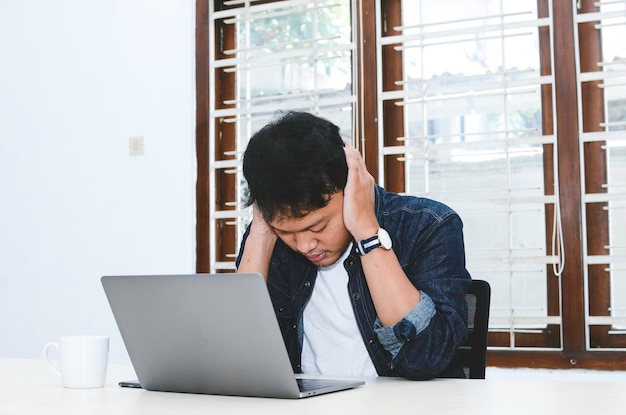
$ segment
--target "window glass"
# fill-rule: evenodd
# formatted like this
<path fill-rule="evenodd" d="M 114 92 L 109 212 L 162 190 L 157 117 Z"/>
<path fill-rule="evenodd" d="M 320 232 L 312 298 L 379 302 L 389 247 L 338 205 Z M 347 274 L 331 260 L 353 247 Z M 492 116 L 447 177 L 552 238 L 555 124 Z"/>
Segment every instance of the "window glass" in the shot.
<path fill-rule="evenodd" d="M 398 37 L 403 51 L 405 135 L 402 139 L 406 149 L 406 193 L 434 198 L 448 204 L 459 212 L 464 222 L 468 267 L 474 277 L 489 280 L 493 290 L 491 325 L 512 330 L 547 325 L 547 313 L 546 271 L 552 260 L 546 255 L 546 204 L 554 201 L 544 188 L 544 145 L 555 142 L 552 136 L 543 136 L 541 84 L 550 81 L 540 78 L 538 27 L 536 1 L 503 2 L 482 0 L 442 2 L 404 0 L 402 4 L 403 16 L 402 35 Z"/>

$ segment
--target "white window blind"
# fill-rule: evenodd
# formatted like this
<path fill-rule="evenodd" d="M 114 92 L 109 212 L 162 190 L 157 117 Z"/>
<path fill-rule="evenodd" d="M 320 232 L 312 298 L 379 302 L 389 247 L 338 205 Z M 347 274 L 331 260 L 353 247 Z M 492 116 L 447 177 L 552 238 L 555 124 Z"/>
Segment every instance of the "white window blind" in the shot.
<path fill-rule="evenodd" d="M 546 230 L 547 207 L 558 202 L 544 184 L 544 170 L 552 167 L 552 160 L 546 160 L 545 147 L 555 145 L 555 135 L 545 133 L 542 124 L 542 87 L 553 83 L 552 75 L 542 75 L 540 68 L 539 28 L 551 28 L 551 17 L 538 18 L 537 0 L 509 1 L 460 0 L 447 2 L 404 0 L 402 4 L 402 25 L 397 36 L 378 36 L 380 57 L 384 47 L 392 47 L 403 52 L 403 77 L 394 81 L 399 90 L 379 90 L 380 135 L 385 122 L 383 104 L 392 100 L 404 113 L 404 137 L 394 137 L 393 145 L 381 145 L 379 149 L 381 167 L 392 156 L 404 161 L 407 193 L 439 200 L 453 207 L 463 218 L 468 268 L 474 278 L 488 280 L 492 287 L 490 330 L 510 333 L 510 348 L 516 348 L 515 334 L 561 324 L 561 315 L 548 315 L 546 281 L 553 266 L 558 271 L 561 260 L 547 243 L 552 237 L 552 230 Z M 380 168 L 379 181 L 383 182 L 385 168 Z M 558 228 L 554 239 L 558 245 Z"/>
<path fill-rule="evenodd" d="M 210 84 L 215 86 L 215 78 L 227 75 L 234 79 L 235 88 L 234 98 L 219 103 L 217 92 L 213 87 L 210 102 L 210 137 L 216 137 L 216 126 L 225 123 L 231 125 L 236 134 L 235 149 L 225 154 L 215 154 L 214 146 L 210 146 L 210 189 L 216 189 L 216 172 L 220 170 L 236 176 L 238 199 L 226 202 L 228 209 L 212 209 L 209 233 L 211 241 L 216 240 L 216 222 L 221 219 L 228 226 L 235 226 L 239 240 L 250 218 L 250 210 L 242 207 L 245 183 L 240 166 L 242 154 L 251 135 L 276 116 L 279 111 L 297 110 L 308 111 L 329 119 L 338 125 L 346 139 L 352 139 L 356 98 L 353 83 L 354 60 L 356 59 L 350 0 L 290 0 L 267 3 L 258 0 L 225 1 L 223 10 L 215 10 L 217 2 L 213 3 L 209 12 L 210 36 L 214 36 L 216 31 L 235 30 L 236 46 L 229 48 L 215 42 L 215 37 L 210 37 Z M 216 261 L 215 249 L 211 249 L 210 262 L 213 271 L 234 269 L 235 250 L 230 254 L 228 261 Z M 215 192 L 209 206 L 215 206 Z"/>
<path fill-rule="evenodd" d="M 582 188 L 584 206 L 588 207 L 599 203 L 607 213 L 609 226 L 608 244 L 604 247 L 607 251 L 602 254 L 590 252 L 586 244 L 584 257 L 586 276 L 586 320 L 588 333 L 593 331 L 595 326 L 609 326 L 609 335 L 626 333 L 626 122 L 626 44 L 623 39 L 626 32 L 626 0 L 618 1 L 601 1 L 596 3 L 597 12 L 581 13 L 577 15 L 577 25 L 592 23 L 595 30 L 601 32 L 601 57 L 593 70 L 583 70 L 578 66 L 579 89 L 590 84 L 602 91 L 604 104 L 604 120 L 591 131 L 582 131 L 579 136 L 583 156 L 586 143 L 601 143 L 606 163 L 606 182 L 602 186 L 603 191 L 592 191 Z M 590 305 L 589 287 L 593 285 L 595 276 L 589 271 L 594 267 L 602 267 L 606 274 L 610 291 L 609 308 L 606 313 L 591 312 Z M 592 351 L 621 348 L 605 342 L 596 342 L 592 343 L 588 340 L 587 348 Z M 579 90 L 579 118 L 584 121 L 585 103 Z M 591 223 L 584 227 L 588 235 L 595 232 Z M 585 160 L 581 155 L 581 165 L 585 166 Z M 593 339 L 593 335 L 588 334 L 587 339 Z M 588 236 L 583 241 L 588 242 Z M 620 350 L 626 350 L 623 345 Z"/>

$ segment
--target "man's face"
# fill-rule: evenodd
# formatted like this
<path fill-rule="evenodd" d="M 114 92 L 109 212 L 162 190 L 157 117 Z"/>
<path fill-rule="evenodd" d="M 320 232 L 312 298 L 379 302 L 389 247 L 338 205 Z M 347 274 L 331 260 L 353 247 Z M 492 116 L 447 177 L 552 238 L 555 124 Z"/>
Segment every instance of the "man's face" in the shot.
<path fill-rule="evenodd" d="M 343 192 L 340 191 L 332 195 L 330 200 L 325 207 L 312 211 L 300 218 L 284 217 L 278 217 L 273 220 L 269 224 L 275 231 L 280 239 L 284 242 L 293 250 L 301 254 L 318 267 L 332 265 L 341 257 L 352 238 L 344 225 L 343 216 Z"/>

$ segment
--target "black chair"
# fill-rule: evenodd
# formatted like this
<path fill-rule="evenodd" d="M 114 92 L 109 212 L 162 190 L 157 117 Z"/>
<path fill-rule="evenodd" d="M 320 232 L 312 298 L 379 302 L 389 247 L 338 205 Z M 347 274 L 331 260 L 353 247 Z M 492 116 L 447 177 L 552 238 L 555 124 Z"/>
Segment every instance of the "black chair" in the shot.
<path fill-rule="evenodd" d="M 462 363 L 467 378 L 472 379 L 485 379 L 485 374 L 488 331 L 488 327 L 490 304 L 491 291 L 489 283 L 483 280 L 473 280 L 469 288 L 466 298 L 468 306 L 468 337 L 466 341 L 459 349 Z"/>

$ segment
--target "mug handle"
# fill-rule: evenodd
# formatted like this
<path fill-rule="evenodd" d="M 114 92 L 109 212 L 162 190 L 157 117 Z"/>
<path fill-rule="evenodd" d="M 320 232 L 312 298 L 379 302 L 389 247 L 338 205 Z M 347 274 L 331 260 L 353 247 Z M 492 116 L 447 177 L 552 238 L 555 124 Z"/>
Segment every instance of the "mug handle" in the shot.
<path fill-rule="evenodd" d="M 46 364 L 50 369 L 60 377 L 61 377 L 61 373 L 60 372 L 52 363 L 49 359 L 48 357 L 48 353 L 51 348 L 55 348 L 58 353 L 59 347 L 58 343 L 51 342 L 53 343 L 48 343 L 44 346 L 43 353 L 43 357 Z"/>

